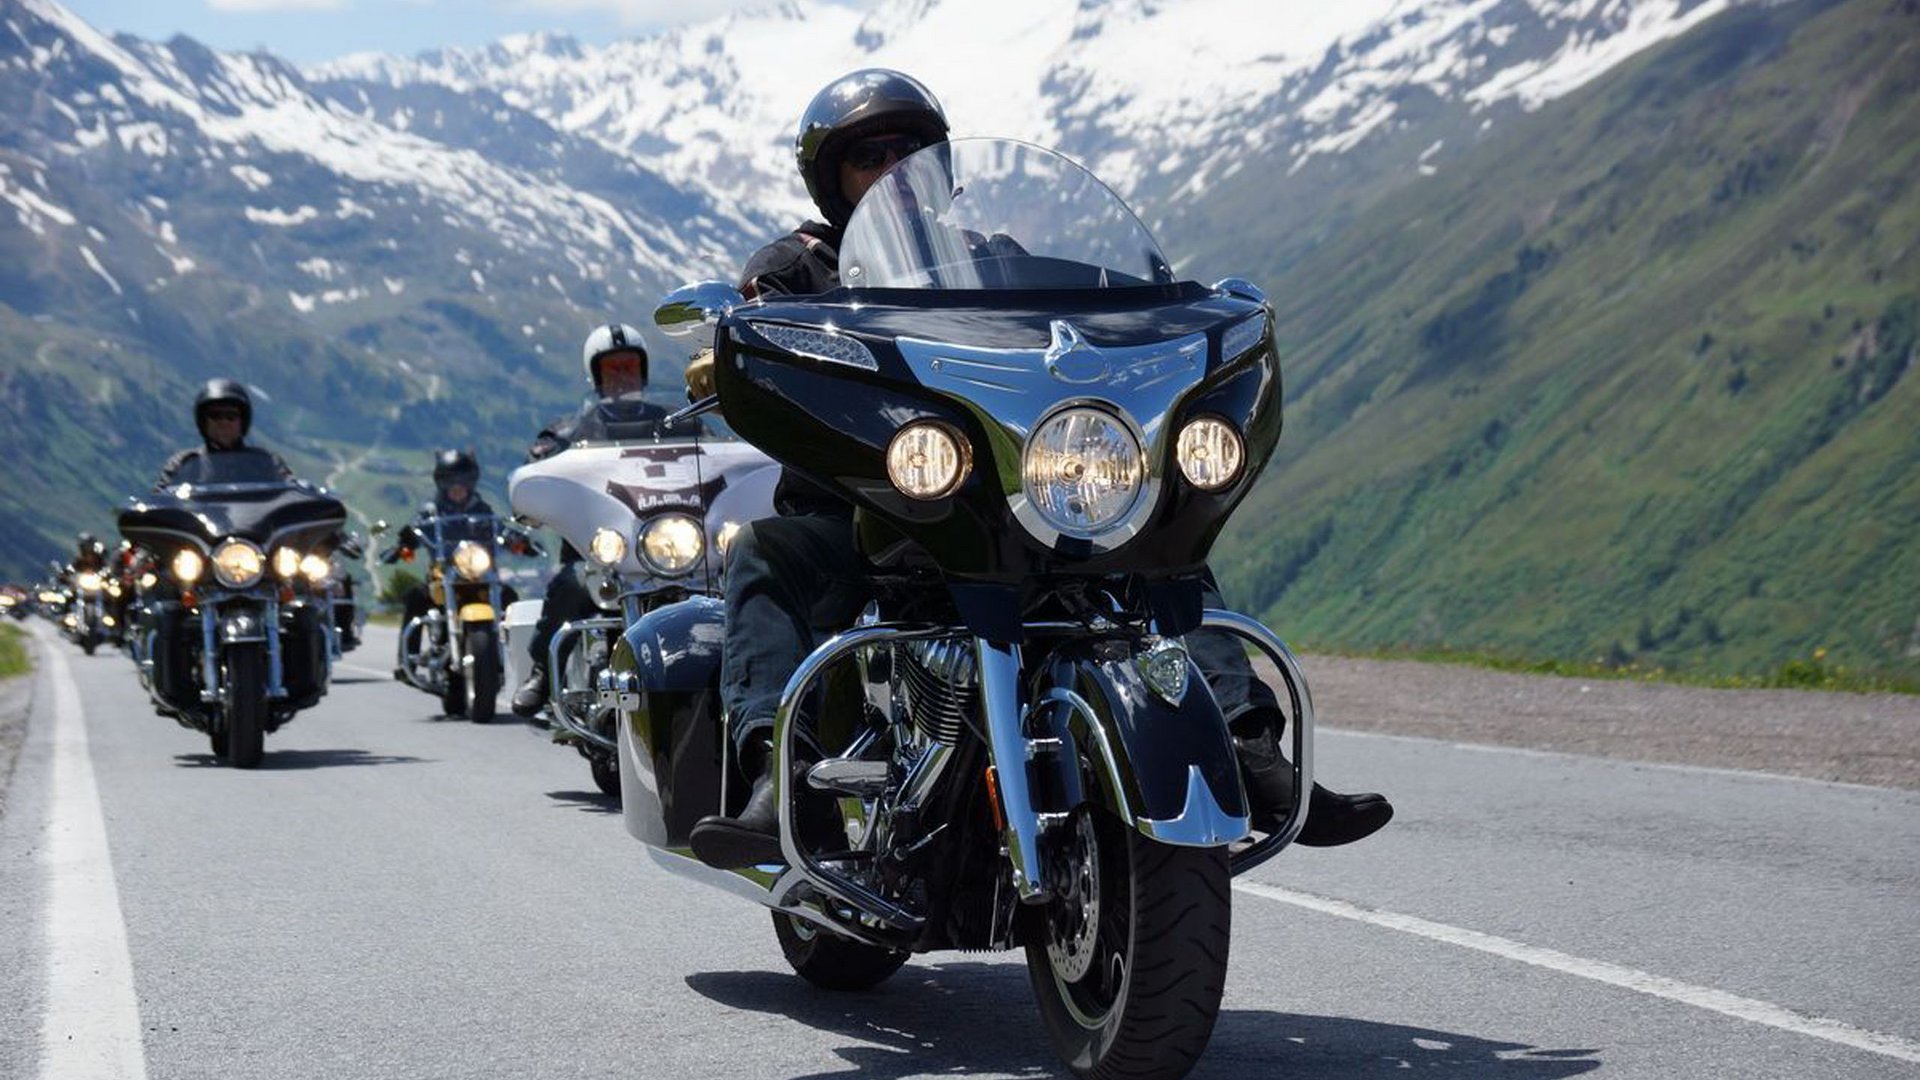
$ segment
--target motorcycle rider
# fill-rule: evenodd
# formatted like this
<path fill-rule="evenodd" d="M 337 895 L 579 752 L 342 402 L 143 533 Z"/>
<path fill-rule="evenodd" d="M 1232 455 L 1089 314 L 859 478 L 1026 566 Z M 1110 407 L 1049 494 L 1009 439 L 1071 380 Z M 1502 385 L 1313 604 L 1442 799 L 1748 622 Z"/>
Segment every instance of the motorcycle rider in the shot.
<path fill-rule="evenodd" d="M 660 423 L 669 413 L 663 406 L 644 400 L 650 361 L 639 331 L 629 324 L 614 323 L 596 327 L 582 345 L 582 363 L 594 392 L 574 415 L 558 417 L 539 432 L 528 451 L 528 462 L 549 458 L 576 443 L 609 441 L 615 438 L 646 438 L 664 433 Z M 565 623 L 595 615 L 598 610 L 580 574 L 581 553 L 563 541 L 558 570 L 547 583 L 541 614 L 530 642 L 531 661 L 528 678 L 514 691 L 511 707 L 516 716 L 535 717 L 547 703 L 551 687 L 547 660 L 553 636 Z"/>
<path fill-rule="evenodd" d="M 157 491 L 195 480 L 215 455 L 246 452 L 266 453 L 280 480 L 293 480 L 293 472 L 278 454 L 245 443 L 251 429 L 252 407 L 250 395 L 243 384 L 231 378 L 214 378 L 205 383 L 193 401 L 193 418 L 203 444 L 178 451 L 164 463 L 153 487 Z M 149 609 L 156 629 L 152 655 L 155 683 L 165 697 L 178 697 L 178 688 L 193 677 L 186 666 L 190 662 L 192 645 L 186 623 L 186 612 L 171 581 L 164 575 Z"/>
<path fill-rule="evenodd" d="M 195 476 L 202 462 L 214 454 L 253 450 L 244 442 L 251 429 L 252 411 L 251 399 L 244 385 L 234 379 L 216 378 L 207 382 L 196 396 L 193 409 L 195 424 L 202 437 L 202 445 L 183 449 L 171 456 L 163 465 L 155 485 L 156 490 L 173 486 Z M 293 480 L 293 472 L 278 455 L 268 452 L 281 480 Z"/>
<path fill-rule="evenodd" d="M 414 520 L 415 526 L 439 515 L 491 515 L 494 509 L 478 494 L 477 487 L 480 476 L 480 466 L 472 450 L 450 448 L 436 452 L 432 473 L 436 491 L 434 501 L 423 507 Z M 403 625 L 425 615 L 433 606 L 428 582 L 420 581 L 411 585 L 402 597 Z M 417 544 L 404 529 L 399 540 L 382 558 L 389 564 L 403 558 L 409 558 Z M 512 603 L 516 597 L 511 586 L 502 585 L 503 603 Z"/>
<path fill-rule="evenodd" d="M 76 552 L 68 568 L 70 574 L 87 571 L 99 572 L 104 570 L 106 565 L 106 549 L 104 544 L 89 531 L 82 531 L 75 535 Z"/>
<path fill-rule="evenodd" d="M 770 773 L 772 716 L 788 679 L 823 636 L 849 627 L 872 596 L 868 573 L 852 534 L 852 508 L 833 494 L 785 470 L 774 495 L 777 516 L 744 526 L 729 546 L 725 582 L 726 625 L 720 689 L 741 772 L 754 779 L 748 803 L 737 818 L 711 814 L 697 823 L 689 839 L 696 855 L 712 866 L 733 867 L 780 861 L 777 808 Z M 885 69 L 866 69 L 843 76 L 818 92 L 801 117 L 795 146 L 799 171 L 825 222 L 808 222 L 756 252 L 744 269 L 739 291 L 747 297 L 818 294 L 839 286 L 838 250 L 854 207 L 875 181 L 900 159 L 949 137 L 944 112 L 928 88 L 905 74 Z M 1295 801 L 1290 768 L 1278 739 L 1287 719 L 1269 688 L 1256 677 L 1237 638 L 1219 631 L 1194 631 L 1185 641 L 1221 706 L 1237 745 L 1255 828 L 1270 832 L 1280 825 Z M 1383 795 L 1340 795 L 1315 783 L 1300 844 L 1331 847 L 1363 838 L 1388 823 L 1393 810 Z M 712 393 L 712 355 L 697 356 L 686 372 L 690 391 L 699 397 Z M 1207 606 L 1224 606 L 1208 575 Z"/>

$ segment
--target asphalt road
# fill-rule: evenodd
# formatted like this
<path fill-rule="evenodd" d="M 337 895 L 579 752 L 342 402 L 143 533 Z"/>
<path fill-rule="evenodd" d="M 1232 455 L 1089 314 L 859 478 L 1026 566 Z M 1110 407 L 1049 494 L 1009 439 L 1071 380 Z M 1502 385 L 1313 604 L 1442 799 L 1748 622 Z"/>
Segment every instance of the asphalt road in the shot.
<path fill-rule="evenodd" d="M 0 834 L 0 1077 L 860 1077 L 1056 1075 L 1017 955 L 919 957 L 879 991 L 851 996 L 813 991 L 785 971 L 765 913 L 654 869 L 592 786 L 584 761 L 514 725 L 438 720 L 436 701 L 387 678 L 389 639 L 376 630 L 323 703 L 269 738 L 265 766 L 245 773 L 213 764 L 203 737 L 153 716 L 123 656 L 88 657 L 43 633 L 29 726 Z M 1920 1077 L 1920 793 L 1328 731 L 1319 742 L 1323 778 L 1392 794 L 1400 817 L 1381 835 L 1348 849 L 1290 852 L 1236 882 L 1232 967 L 1221 1020 L 1196 1077 L 1621 1077 Z"/>

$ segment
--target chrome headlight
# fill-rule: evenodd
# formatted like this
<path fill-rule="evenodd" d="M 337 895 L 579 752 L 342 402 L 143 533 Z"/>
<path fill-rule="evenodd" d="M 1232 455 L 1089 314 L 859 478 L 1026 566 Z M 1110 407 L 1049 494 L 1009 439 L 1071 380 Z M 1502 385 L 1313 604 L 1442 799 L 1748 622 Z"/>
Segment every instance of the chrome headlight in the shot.
<path fill-rule="evenodd" d="M 97 592 L 104 586 L 102 576 L 96 572 L 87 571 L 79 573 L 76 577 L 77 587 L 84 592 Z"/>
<path fill-rule="evenodd" d="M 240 539 L 230 539 L 221 543 L 213 552 L 213 567 L 216 581 L 229 588 L 248 588 L 260 580 L 265 567 L 265 556 L 259 547 L 248 541 Z"/>
<path fill-rule="evenodd" d="M 493 558 L 491 552 L 481 545 L 470 540 L 464 540 L 457 545 L 452 556 L 452 561 L 461 576 L 471 581 L 476 581 L 484 577 L 493 566 Z"/>
<path fill-rule="evenodd" d="M 331 571 L 332 567 L 329 559 L 316 554 L 309 554 L 300 560 L 299 571 L 311 582 L 317 584 L 325 579 Z"/>
<path fill-rule="evenodd" d="M 680 576 L 691 570 L 703 554 L 704 538 L 701 524 L 689 515 L 669 512 L 655 517 L 643 526 L 638 537 L 641 559 L 652 572 L 665 576 Z"/>
<path fill-rule="evenodd" d="M 603 527 L 595 531 L 589 546 L 589 553 L 594 560 L 603 566 L 612 567 L 624 560 L 628 550 L 626 540 L 615 530 Z"/>
<path fill-rule="evenodd" d="M 1137 439 L 1117 417 L 1096 408 L 1074 407 L 1060 411 L 1041 424 L 1029 440 L 1023 458 L 1023 482 L 1026 496 L 1045 522 L 1070 537 L 1091 538 L 1118 524 L 1132 508 L 1145 486 L 1143 455 Z"/>
<path fill-rule="evenodd" d="M 291 579 L 299 572 L 301 560 L 300 554 L 292 548 L 283 546 L 276 549 L 273 554 L 273 564 L 276 574 L 283 579 Z"/>
<path fill-rule="evenodd" d="M 1217 490 L 1230 484 L 1239 477 L 1244 458 L 1242 439 L 1230 423 L 1216 417 L 1203 417 L 1191 421 L 1182 428 L 1176 441 L 1176 459 L 1182 473 L 1189 482 L 1204 490 Z"/>
<path fill-rule="evenodd" d="M 965 439 L 946 425 L 933 422 L 915 422 L 900 428 L 889 443 L 886 460 L 890 480 L 898 490 L 915 499 L 930 500 L 950 495 L 967 476 L 971 465 L 969 448 Z"/>

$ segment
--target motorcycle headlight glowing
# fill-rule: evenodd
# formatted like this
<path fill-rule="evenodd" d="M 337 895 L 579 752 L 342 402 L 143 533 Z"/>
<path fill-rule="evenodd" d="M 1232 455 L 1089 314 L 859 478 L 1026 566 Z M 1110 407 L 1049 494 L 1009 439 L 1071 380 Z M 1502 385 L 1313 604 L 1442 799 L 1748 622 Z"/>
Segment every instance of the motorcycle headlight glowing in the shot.
<path fill-rule="evenodd" d="M 326 578 L 331 571 L 331 564 L 329 559 L 315 554 L 309 554 L 300 560 L 299 570 L 310 582 L 317 584 Z"/>
<path fill-rule="evenodd" d="M 484 547 L 472 541 L 461 541 L 454 550 L 452 560 L 459 573 L 469 580 L 478 580 L 485 576 L 492 567 L 493 559 L 491 552 Z"/>
<path fill-rule="evenodd" d="M 76 583 L 79 589 L 84 592 L 97 592 L 103 587 L 103 580 L 100 574 L 93 572 L 80 572 L 76 578 Z"/>
<path fill-rule="evenodd" d="M 204 572 L 205 560 L 198 551 L 190 548 L 183 548 L 175 554 L 171 562 L 171 568 L 176 579 L 185 584 L 192 584 L 198 581 Z"/>
<path fill-rule="evenodd" d="M 1133 506 L 1144 487 L 1143 455 L 1137 439 L 1116 417 L 1102 410 L 1075 406 L 1061 411 L 1042 423 L 1029 440 L 1023 459 L 1023 483 L 1028 500 L 1047 523 L 1070 537 L 1091 538 L 1118 524 Z"/>
<path fill-rule="evenodd" d="M 704 538 L 700 523 L 687 514 L 670 513 L 656 516 L 645 524 L 639 534 L 640 556 L 651 571 L 664 576 L 679 576 L 691 570 L 703 554 Z"/>
<path fill-rule="evenodd" d="M 219 583 L 229 588 L 247 588 L 258 582 L 265 568 L 266 559 L 260 548 L 248 541 L 237 539 L 228 539 L 215 548 L 212 559 L 214 575 Z"/>
<path fill-rule="evenodd" d="M 138 585 L 141 590 L 151 590 L 158 584 L 159 578 L 155 573 L 149 571 L 142 574 L 138 581 Z"/>
<path fill-rule="evenodd" d="M 927 500 L 940 498 L 951 494 L 967 476 L 971 463 L 966 440 L 945 425 L 932 422 L 915 422 L 901 428 L 890 441 L 887 453 L 887 467 L 890 479 L 897 489 L 913 498 Z"/>
<path fill-rule="evenodd" d="M 596 531 L 589 545 L 589 553 L 595 561 L 604 566 L 611 567 L 621 562 L 627 554 L 627 542 L 616 530 L 602 527 Z"/>
<path fill-rule="evenodd" d="M 1218 418 L 1203 417 L 1190 422 L 1181 429 L 1176 442 L 1176 459 L 1182 473 L 1191 484 L 1204 490 L 1218 490 L 1232 483 L 1240 474 L 1244 458 L 1243 442 L 1232 425 Z"/>
<path fill-rule="evenodd" d="M 276 549 L 273 554 L 273 564 L 276 574 L 283 579 L 291 579 L 299 572 L 301 559 L 300 554 L 292 548 L 283 546 Z"/>

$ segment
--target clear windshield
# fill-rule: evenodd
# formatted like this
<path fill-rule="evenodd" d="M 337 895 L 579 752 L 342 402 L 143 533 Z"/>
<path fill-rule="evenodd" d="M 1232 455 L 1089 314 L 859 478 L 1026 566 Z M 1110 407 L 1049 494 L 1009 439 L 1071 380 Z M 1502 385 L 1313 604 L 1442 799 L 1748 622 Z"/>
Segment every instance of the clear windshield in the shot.
<path fill-rule="evenodd" d="M 173 478 L 175 485 L 189 484 L 198 489 L 213 487 L 227 489 L 244 486 L 286 486 L 273 455 L 256 447 L 215 453 L 203 453 L 191 459 Z"/>
<path fill-rule="evenodd" d="M 1031 144 L 999 139 L 966 139 L 930 146 L 908 157 L 882 176 L 861 200 L 848 225 L 840 252 L 842 281 L 847 287 L 950 290 L 1123 288 L 1173 283 L 1172 271 L 1151 235 L 1123 202 L 1091 173 L 1058 153 Z"/>

